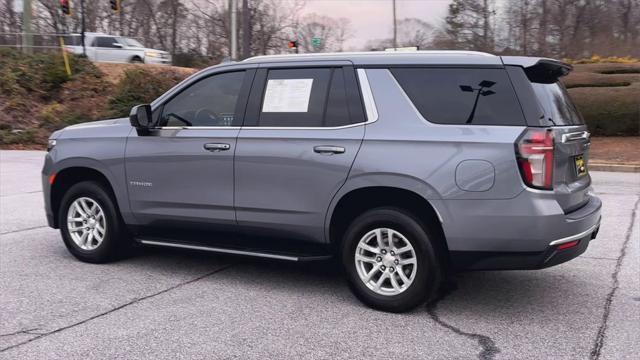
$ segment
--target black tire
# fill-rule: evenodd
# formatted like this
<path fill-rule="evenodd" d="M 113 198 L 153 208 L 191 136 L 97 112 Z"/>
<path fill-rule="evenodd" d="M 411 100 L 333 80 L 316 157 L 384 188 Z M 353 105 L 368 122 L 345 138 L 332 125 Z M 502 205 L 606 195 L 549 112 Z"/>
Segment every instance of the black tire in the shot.
<path fill-rule="evenodd" d="M 136 56 L 134 57 L 130 60 L 130 63 L 135 64 L 144 64 L 144 61 L 140 58 Z"/>
<path fill-rule="evenodd" d="M 343 236 L 342 251 L 341 255 L 342 263 L 350 288 L 357 298 L 374 309 L 391 312 L 402 312 L 410 310 L 423 303 L 435 297 L 441 283 L 443 272 L 432 240 L 435 235 L 430 236 L 427 228 L 416 218 L 406 211 L 396 208 L 376 208 L 362 214 L 353 220 Z M 394 295 L 380 294 L 367 287 L 358 274 L 355 261 L 355 255 L 358 244 L 364 235 L 377 228 L 390 228 L 402 234 L 410 243 L 415 251 L 417 266 L 414 280 L 404 291 Z"/>
<path fill-rule="evenodd" d="M 58 214 L 60 229 L 61 234 L 65 245 L 72 255 L 83 262 L 94 263 L 104 263 L 122 258 L 128 254 L 130 249 L 131 241 L 130 237 L 121 218 L 114 199 L 100 183 L 92 181 L 85 181 L 72 185 L 63 196 Z M 103 211 L 105 219 L 105 233 L 102 241 L 95 249 L 89 250 L 82 249 L 72 238 L 68 228 L 67 219 L 69 208 L 76 200 L 83 197 L 88 198 L 96 202 Z"/>

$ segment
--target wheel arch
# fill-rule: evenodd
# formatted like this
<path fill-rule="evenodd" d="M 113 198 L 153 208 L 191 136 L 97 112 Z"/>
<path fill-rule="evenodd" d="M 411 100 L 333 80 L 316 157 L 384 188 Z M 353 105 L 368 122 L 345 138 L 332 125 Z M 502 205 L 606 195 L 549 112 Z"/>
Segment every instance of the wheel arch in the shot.
<path fill-rule="evenodd" d="M 418 219 L 426 228 L 430 236 L 434 237 L 435 246 L 439 254 L 449 261 L 449 252 L 443 228 L 441 222 L 441 216 L 431 202 L 417 192 L 403 188 L 391 186 L 367 186 L 350 190 L 339 197 L 332 208 L 328 218 L 327 235 L 331 246 L 337 249 L 342 242 L 342 235 L 353 219 L 367 210 L 378 207 L 394 207 L 407 211 Z"/>
<path fill-rule="evenodd" d="M 119 208 L 119 206 L 115 192 L 111 182 L 107 176 L 101 171 L 93 167 L 81 166 L 70 166 L 57 171 L 50 192 L 51 210 L 53 214 L 53 220 L 55 229 L 59 227 L 58 219 L 59 215 L 60 205 L 65 193 L 75 184 L 84 181 L 94 181 L 99 183 L 104 186 L 117 208 Z"/>

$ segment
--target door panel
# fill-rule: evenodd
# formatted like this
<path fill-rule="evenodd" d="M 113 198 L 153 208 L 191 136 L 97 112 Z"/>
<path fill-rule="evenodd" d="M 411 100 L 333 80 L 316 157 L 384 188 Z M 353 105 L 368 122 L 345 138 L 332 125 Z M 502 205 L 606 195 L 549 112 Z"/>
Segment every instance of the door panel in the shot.
<path fill-rule="evenodd" d="M 282 66 L 259 70 L 256 74 L 243 127 L 239 134 L 235 157 L 235 198 L 236 214 L 239 225 L 259 228 L 285 236 L 317 242 L 324 242 L 324 220 L 331 200 L 345 182 L 360 146 L 365 133 L 364 115 L 353 67 L 340 65 L 333 67 L 286 68 Z M 282 105 L 276 112 L 272 106 L 263 106 L 264 100 Z M 279 97 L 268 99 L 276 93 Z"/>
<path fill-rule="evenodd" d="M 96 61 L 107 62 L 112 62 L 118 60 L 120 54 L 124 53 L 122 49 L 123 48 L 112 45 L 119 42 L 113 37 L 97 37 L 95 40 L 93 45 L 96 47 L 95 52 Z"/>
<path fill-rule="evenodd" d="M 233 154 L 239 129 L 235 128 L 209 130 L 199 129 L 155 130 L 150 135 L 140 136 L 134 133 L 128 140 L 126 152 L 126 170 L 131 208 L 137 219 L 143 224 L 166 221 L 185 222 L 218 223 L 222 224 L 235 223 L 235 215 L 233 207 Z M 228 149 L 205 149 L 212 144 L 217 144 Z"/>
<path fill-rule="evenodd" d="M 324 219 L 331 199 L 345 182 L 364 135 L 364 125 L 338 129 L 284 129 L 276 130 L 243 128 L 240 132 L 236 151 L 235 166 L 236 190 L 235 206 L 239 225 L 257 226 L 282 231 L 311 241 L 324 242 Z M 319 146 L 344 148 L 344 153 L 339 151 L 335 153 L 313 150 Z"/>
<path fill-rule="evenodd" d="M 131 210 L 141 225 L 157 224 L 166 227 L 180 227 L 180 222 L 184 225 L 235 224 L 234 197 L 234 152 L 248 93 L 253 79 L 254 70 L 238 70 L 221 73 L 203 73 L 200 77 L 191 79 L 181 87 L 177 87 L 159 104 L 155 105 L 154 112 L 159 113 L 156 128 L 145 133 L 140 131 L 133 132 L 128 141 L 126 151 L 126 170 Z"/>

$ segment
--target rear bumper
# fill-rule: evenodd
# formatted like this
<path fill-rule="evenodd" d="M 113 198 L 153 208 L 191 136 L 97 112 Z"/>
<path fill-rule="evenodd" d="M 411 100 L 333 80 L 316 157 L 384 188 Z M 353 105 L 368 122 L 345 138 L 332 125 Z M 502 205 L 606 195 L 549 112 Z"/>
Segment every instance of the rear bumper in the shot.
<path fill-rule="evenodd" d="M 573 212 L 565 214 L 555 201 L 542 195 L 526 193 L 512 200 L 500 200 L 504 203 L 499 208 L 490 204 L 483 206 L 484 210 L 473 209 L 461 210 L 458 206 L 467 204 L 453 204 L 463 215 L 473 212 L 476 217 L 472 219 L 469 215 L 457 218 L 461 223 L 447 225 L 447 219 L 443 219 L 443 226 L 449 247 L 452 265 L 458 270 L 496 270 L 519 269 L 540 269 L 566 262 L 582 254 L 587 248 L 590 241 L 596 237 L 600 225 L 602 204 L 599 198 L 591 196 L 586 204 Z"/>
<path fill-rule="evenodd" d="M 557 265 L 566 262 L 575 258 L 582 254 L 586 251 L 591 240 L 595 239 L 599 228 L 599 224 L 592 232 L 585 235 L 572 241 L 579 241 L 576 245 L 566 249 L 559 249 L 557 245 L 549 245 L 546 251 L 538 252 L 484 252 L 476 251 L 470 252 L 458 251 L 451 252 L 451 259 L 452 263 L 457 270 L 528 270 L 545 268 Z"/>

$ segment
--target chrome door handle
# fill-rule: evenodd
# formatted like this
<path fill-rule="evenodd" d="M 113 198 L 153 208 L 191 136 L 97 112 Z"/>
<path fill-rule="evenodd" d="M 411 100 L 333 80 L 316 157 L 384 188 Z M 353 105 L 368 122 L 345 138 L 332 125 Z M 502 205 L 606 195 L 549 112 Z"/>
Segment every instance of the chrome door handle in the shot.
<path fill-rule="evenodd" d="M 323 146 L 315 146 L 314 148 L 314 152 L 322 154 L 341 154 L 345 152 L 345 148 L 344 147 L 336 146 L 325 145 Z"/>
<path fill-rule="evenodd" d="M 213 152 L 225 151 L 230 149 L 230 144 L 224 143 L 208 143 L 204 144 L 204 149 Z"/>

